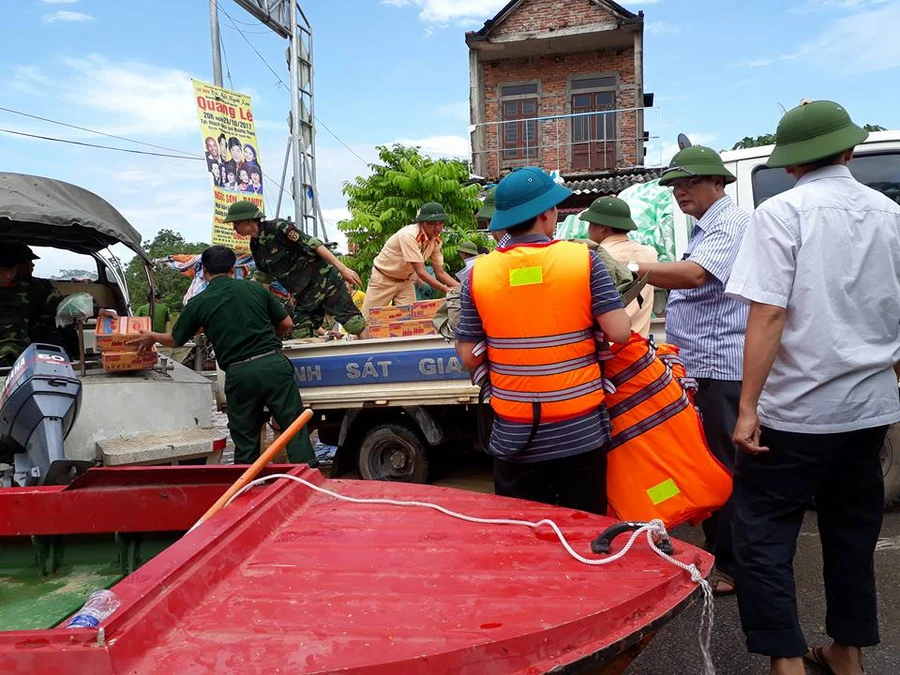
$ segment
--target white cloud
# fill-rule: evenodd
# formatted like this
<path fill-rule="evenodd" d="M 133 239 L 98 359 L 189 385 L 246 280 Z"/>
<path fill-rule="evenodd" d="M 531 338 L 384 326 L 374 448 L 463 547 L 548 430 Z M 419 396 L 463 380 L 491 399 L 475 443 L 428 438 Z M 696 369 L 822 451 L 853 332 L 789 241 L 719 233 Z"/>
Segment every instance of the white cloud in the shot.
<path fill-rule="evenodd" d="M 671 34 L 676 34 L 681 32 L 681 27 L 665 21 L 657 21 L 655 22 L 649 22 L 645 24 L 645 31 L 650 34 L 656 35 Z"/>
<path fill-rule="evenodd" d="M 58 11 L 44 16 L 43 21 L 47 23 L 64 22 L 90 22 L 95 21 L 94 17 L 85 13 L 68 11 Z"/>
<path fill-rule="evenodd" d="M 423 153 L 434 157 L 468 159 L 471 152 L 470 143 L 468 139 L 462 136 L 452 135 L 440 135 L 416 139 L 400 139 L 394 142 L 407 146 L 420 147 Z"/>
<path fill-rule="evenodd" d="M 457 101 L 459 102 L 448 103 L 439 105 L 435 108 L 435 112 L 439 115 L 448 117 L 468 123 L 470 119 L 470 107 L 468 101 Z"/>
<path fill-rule="evenodd" d="M 179 69 L 163 68 L 138 62 L 110 62 L 97 54 L 86 57 L 65 59 L 64 63 L 70 71 L 62 84 L 62 94 L 71 104 L 90 108 L 100 113 L 99 117 L 118 121 L 113 125 L 90 125 L 105 132 L 120 135 L 196 134 L 198 122 L 194 101 L 190 74 Z"/>
<path fill-rule="evenodd" d="M 858 7 L 881 5 L 879 9 L 872 9 L 833 21 L 822 33 L 793 52 L 739 61 L 736 66 L 755 68 L 770 66 L 777 63 L 801 59 L 810 61 L 827 72 L 846 75 L 892 69 L 900 66 L 900 42 L 895 37 L 896 27 L 900 21 L 900 1 L 887 4 L 879 0 L 834 0 L 852 4 L 843 4 L 844 7 Z"/>
<path fill-rule="evenodd" d="M 890 0 L 808 0 L 805 4 L 792 10 L 799 13 L 837 9 L 855 9 L 885 4 Z"/>
<path fill-rule="evenodd" d="M 397 7 L 411 6 L 420 8 L 419 17 L 421 21 L 428 24 L 469 23 L 475 21 L 484 21 L 493 17 L 503 7 L 507 4 L 507 0 L 381 0 L 382 4 Z"/>

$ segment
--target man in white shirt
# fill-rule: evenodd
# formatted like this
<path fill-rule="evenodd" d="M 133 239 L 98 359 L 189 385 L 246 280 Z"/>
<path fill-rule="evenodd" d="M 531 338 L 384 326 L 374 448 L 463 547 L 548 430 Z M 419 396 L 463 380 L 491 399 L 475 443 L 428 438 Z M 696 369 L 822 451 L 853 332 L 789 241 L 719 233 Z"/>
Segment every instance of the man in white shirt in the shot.
<path fill-rule="evenodd" d="M 615 197 L 602 197 L 593 201 L 590 207 L 578 217 L 589 223 L 588 232 L 590 239 L 599 244 L 617 261 L 626 264 L 633 261 L 640 263 L 656 263 L 658 259 L 656 251 L 653 247 L 643 245 L 629 239 L 627 232 L 638 229 L 631 217 L 630 208 L 626 202 Z M 631 322 L 632 330 L 647 338 L 650 333 L 654 288 L 650 285 L 646 285 L 640 294 L 640 302 L 637 298 L 625 308 Z"/>
<path fill-rule="evenodd" d="M 795 187 L 764 202 L 753 214 L 726 293 L 750 303 L 744 354 L 743 386 L 734 440 L 739 449 L 734 476 L 734 539 L 739 607 L 749 651 L 771 656 L 773 675 L 803 675 L 805 661 L 821 672 L 858 675 L 862 672 L 862 648 L 879 643 L 873 553 L 882 522 L 883 484 L 879 455 L 887 425 L 900 420 L 897 377 L 893 368 L 900 358 L 900 205 L 855 180 L 848 169 L 854 147 L 868 136 L 837 103 L 816 100 L 789 111 L 780 121 L 768 167 L 783 167 L 798 180 Z M 827 613 L 825 627 L 834 644 L 808 650 L 798 622 L 792 562 L 805 507 L 815 498 L 822 549 Z"/>

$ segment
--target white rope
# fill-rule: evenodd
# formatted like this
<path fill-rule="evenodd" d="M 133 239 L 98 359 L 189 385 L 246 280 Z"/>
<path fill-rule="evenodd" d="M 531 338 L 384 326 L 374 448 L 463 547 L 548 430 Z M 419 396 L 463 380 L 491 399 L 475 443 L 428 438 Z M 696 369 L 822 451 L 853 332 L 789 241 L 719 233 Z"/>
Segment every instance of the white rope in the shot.
<path fill-rule="evenodd" d="M 695 564 L 686 564 L 663 552 L 656 543 L 657 538 L 667 538 L 668 534 L 663 521 L 656 519 L 646 523 L 632 533 L 625 545 L 618 553 L 602 558 L 586 558 L 573 549 L 556 523 L 549 519 L 542 519 L 536 522 L 516 519 L 494 518 L 481 518 L 456 512 L 434 503 L 415 501 L 405 501 L 383 498 L 358 498 L 340 494 L 314 484 L 297 476 L 286 474 L 272 474 L 252 481 L 237 492 L 225 503 L 226 507 L 247 490 L 270 481 L 283 478 L 300 483 L 314 491 L 342 501 L 358 504 L 378 504 L 405 507 L 418 507 L 431 509 L 460 520 L 473 523 L 493 525 L 517 525 L 536 529 L 545 524 L 551 528 L 568 554 L 581 563 L 594 566 L 600 566 L 612 563 L 624 557 L 641 535 L 645 534 L 651 549 L 664 560 L 688 573 L 691 579 L 701 587 L 703 598 L 699 631 L 699 641 L 703 662 L 702 675 L 716 675 L 711 656 L 711 641 L 714 618 L 714 600 L 711 587 Z M 200 525 L 198 521 L 191 530 Z"/>

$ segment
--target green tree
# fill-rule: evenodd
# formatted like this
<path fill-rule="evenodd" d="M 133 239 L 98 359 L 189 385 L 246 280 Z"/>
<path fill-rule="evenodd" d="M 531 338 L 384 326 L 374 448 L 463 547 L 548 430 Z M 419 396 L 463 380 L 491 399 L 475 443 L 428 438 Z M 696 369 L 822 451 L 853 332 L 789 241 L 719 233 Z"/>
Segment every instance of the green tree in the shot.
<path fill-rule="evenodd" d="M 191 279 L 167 267 L 157 266 L 154 272 L 157 290 L 162 294 L 163 301 L 173 314 L 181 313 L 183 295 L 189 286 Z M 152 259 L 159 259 L 176 254 L 199 254 L 210 245 L 200 242 L 192 243 L 186 242 L 182 235 L 171 230 L 162 229 L 145 248 Z M 148 298 L 149 284 L 144 269 L 144 262 L 136 256 L 126 265 L 125 274 L 133 309 L 145 304 Z"/>
<path fill-rule="evenodd" d="M 744 149 L 775 144 L 775 134 L 766 134 L 754 137 L 747 136 L 733 145 L 732 150 Z M 880 125 L 866 124 L 862 127 L 869 132 L 884 131 L 887 129 Z"/>
<path fill-rule="evenodd" d="M 344 260 L 367 281 L 375 258 L 389 237 L 401 228 L 413 222 L 419 208 L 424 202 L 433 201 L 441 203 L 450 216 L 443 233 L 445 265 L 450 273 L 463 267 L 457 251 L 457 245 L 467 238 L 487 246 L 487 236 L 476 231 L 475 213 L 481 205 L 478 198 L 479 185 L 466 185 L 470 176 L 468 164 L 460 160 L 434 159 L 423 155 L 418 147 L 413 148 L 396 144 L 391 147 L 381 146 L 377 147 L 380 162 L 369 166 L 373 172 L 367 177 L 358 176 L 353 182 L 344 182 L 343 193 L 347 196 L 351 219 L 338 223 L 338 228 L 346 234 L 351 251 L 356 253 Z"/>
<path fill-rule="evenodd" d="M 85 279 L 89 279 L 95 281 L 97 280 L 98 276 L 96 271 L 89 271 L 81 269 L 62 269 L 55 276 L 51 277 L 56 280 Z"/>
<path fill-rule="evenodd" d="M 734 144 L 732 150 L 744 149 L 775 144 L 775 138 L 774 134 L 766 134 L 754 137 L 745 136 L 742 140 Z"/>

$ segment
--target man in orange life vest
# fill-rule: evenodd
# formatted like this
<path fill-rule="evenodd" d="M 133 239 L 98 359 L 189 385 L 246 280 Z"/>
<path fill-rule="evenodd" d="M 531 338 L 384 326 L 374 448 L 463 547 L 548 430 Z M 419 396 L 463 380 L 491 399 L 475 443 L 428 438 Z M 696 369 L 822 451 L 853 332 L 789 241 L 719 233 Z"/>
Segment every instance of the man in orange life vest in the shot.
<path fill-rule="evenodd" d="M 478 259 L 461 290 L 460 321 L 455 331 L 457 352 L 477 382 L 488 376 L 494 419 L 488 451 L 494 456 L 495 493 L 599 513 L 606 511 L 605 477 L 609 424 L 597 354 L 597 326 L 612 342 L 623 343 L 630 337 L 630 322 L 612 282 L 598 256 L 582 244 L 550 240 L 557 223 L 558 206 L 572 191 L 556 184 L 544 170 L 528 166 L 514 171 L 502 180 L 495 191 L 496 211 L 490 223 L 490 231 L 506 230 L 510 237 L 508 245 Z"/>

